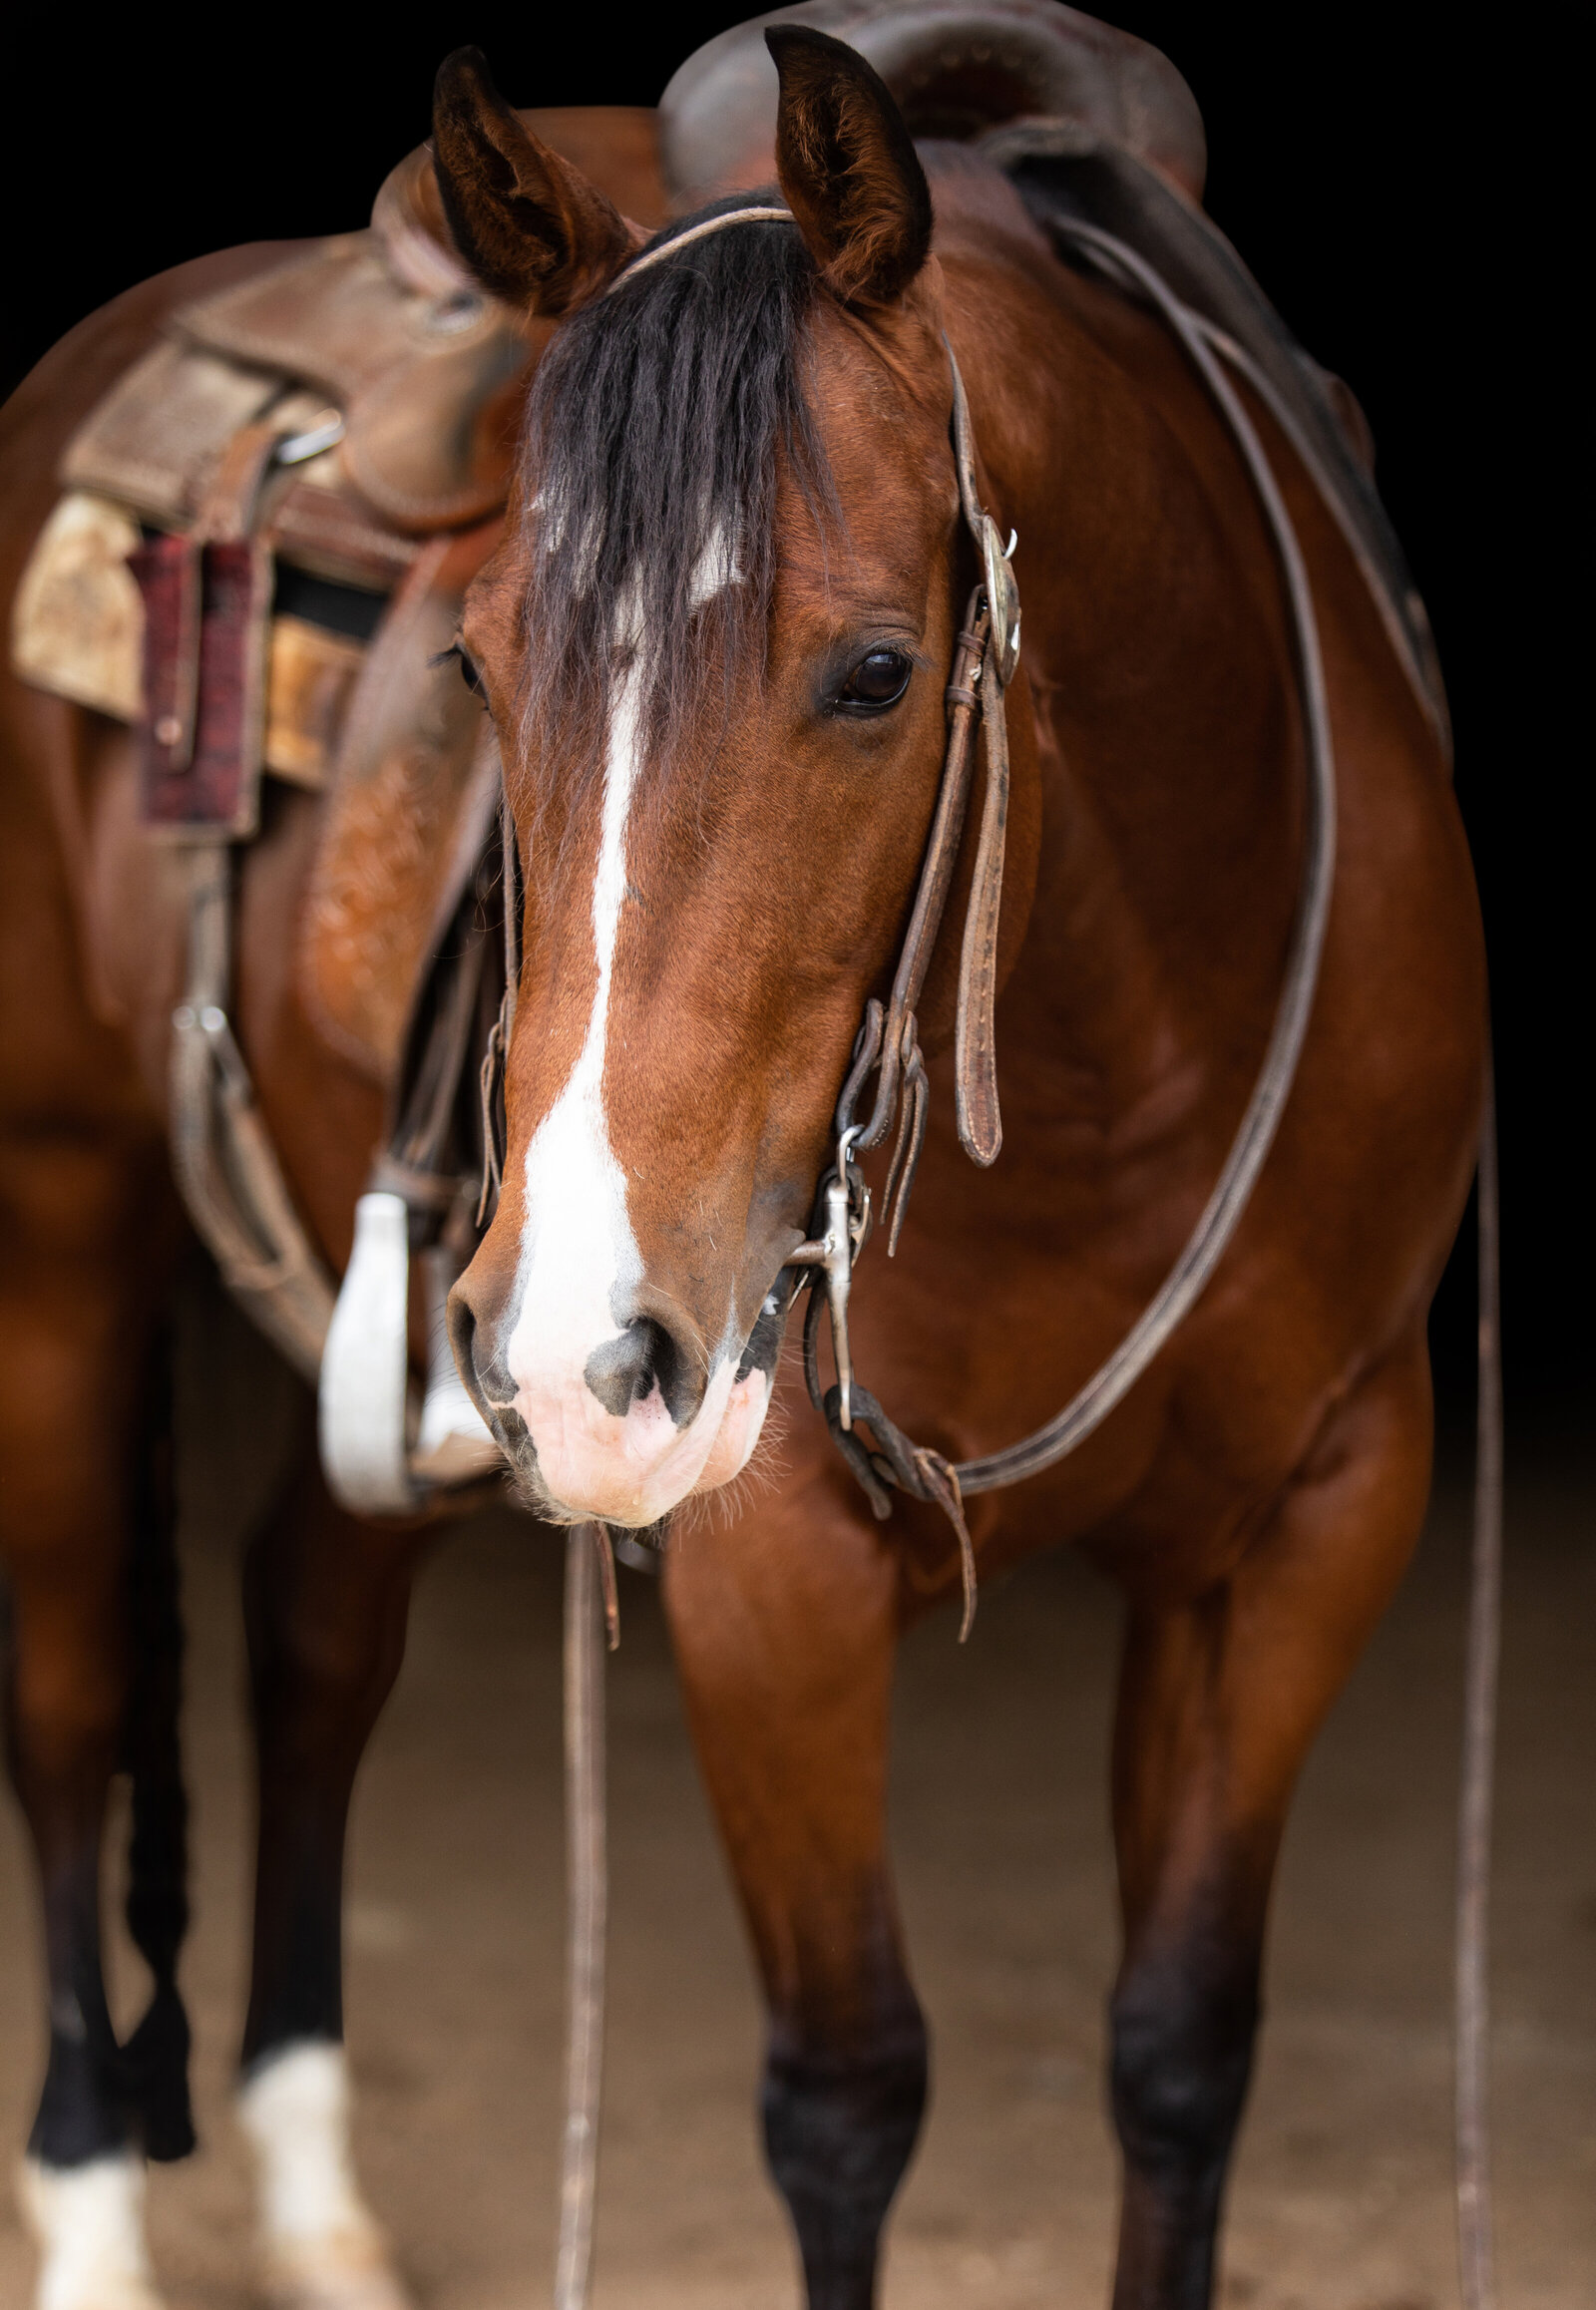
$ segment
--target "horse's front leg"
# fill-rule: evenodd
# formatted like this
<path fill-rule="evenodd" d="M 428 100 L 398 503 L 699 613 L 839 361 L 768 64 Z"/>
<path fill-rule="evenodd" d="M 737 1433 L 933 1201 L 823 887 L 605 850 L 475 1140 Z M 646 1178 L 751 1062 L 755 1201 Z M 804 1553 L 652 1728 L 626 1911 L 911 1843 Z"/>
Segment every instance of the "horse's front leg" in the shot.
<path fill-rule="evenodd" d="M 890 1687 L 898 1629 L 897 1565 L 868 1519 L 840 1506 L 832 1486 L 817 1481 L 728 1529 L 707 1525 L 687 1533 L 666 1556 L 666 1600 L 693 1735 L 753 1935 L 771 2017 L 762 2102 L 767 2157 L 795 2224 L 811 2310 L 871 2310 L 882 2224 L 917 2138 L 927 2093 L 926 2028 L 904 1965 L 884 1842 Z"/>
<path fill-rule="evenodd" d="M 365 1744 L 399 1671 L 420 1534 L 355 1521 L 330 1501 L 312 1453 L 300 1479 L 249 1554 L 244 1599 L 260 1781 L 251 1991 L 243 2043 L 239 2114 L 256 2155 L 264 2275 L 274 2310 L 403 2310 L 405 2300 L 380 2229 L 360 2197 L 351 2161 L 349 2085 L 343 2047 L 341 1916 L 345 1831 L 354 1778 Z"/>
<path fill-rule="evenodd" d="M 1290 1795 L 1312 1739 L 1399 1579 L 1423 1519 L 1432 1437 L 1427 1366 L 1421 1338 L 1372 1375 L 1339 1410 L 1230 1579 L 1192 1600 L 1167 1609 L 1131 1598 L 1115 1736 L 1114 1823 L 1124 1929 L 1123 1957 L 1111 2005 L 1111 2099 L 1125 2166 L 1114 2310 L 1205 2310 L 1213 2297 L 1216 2235 L 1224 2178 L 1248 2084 L 1259 2006 L 1259 1980 L 1267 1901 Z"/>

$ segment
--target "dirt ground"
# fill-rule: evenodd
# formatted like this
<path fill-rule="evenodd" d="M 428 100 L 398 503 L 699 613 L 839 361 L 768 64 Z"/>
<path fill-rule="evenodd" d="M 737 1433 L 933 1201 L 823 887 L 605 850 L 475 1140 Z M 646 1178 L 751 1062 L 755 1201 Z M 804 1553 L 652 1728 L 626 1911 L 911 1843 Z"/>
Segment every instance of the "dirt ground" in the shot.
<path fill-rule="evenodd" d="M 914 1965 L 935 2035 L 934 2112 L 893 2224 L 883 2310 L 1053 2310 L 1105 2300 L 1115 2175 L 1100 2081 L 1114 1934 L 1104 1796 L 1115 1602 L 1073 1559 L 1054 1555 L 984 1596 L 973 1644 L 961 1653 L 945 1615 L 906 1647 L 898 1712 L 894 1829 Z M 457 1531 L 421 1582 L 406 1668 L 360 1782 L 348 1889 L 349 2020 L 362 2169 L 423 2310 L 534 2310 L 550 2301 L 562 1983 L 558 1539 L 505 1513 Z M 1223 2299 L 1228 2310 L 1449 2310 L 1456 2299 L 1449 2205 L 1449 1914 L 1465 1529 L 1460 1481 L 1446 1478 L 1414 1571 L 1312 1758 L 1288 1838 L 1276 1914 L 1263 2051 L 1231 2197 Z M 623 1646 L 609 1668 L 613 1925 L 596 2310 L 797 2310 L 797 2282 L 783 2218 L 761 2172 L 752 2116 L 760 2027 L 743 1941 L 685 1738 L 654 1583 L 623 1572 Z M 1498 2218 L 1503 2310 L 1582 2310 L 1596 2290 L 1596 1484 L 1546 1451 L 1511 1465 L 1494 1987 Z M 189 1337 L 186 1579 L 192 1638 L 187 1734 L 198 1834 L 197 1924 L 185 1972 L 197 2033 L 201 2154 L 152 2177 L 154 2250 L 172 2310 L 246 2310 L 246 2171 L 228 2111 L 229 2063 L 240 2019 L 249 1818 L 236 1593 L 239 1541 L 258 1482 L 215 1439 L 281 1427 L 284 1394 L 263 1354 L 211 1309 Z M 24 2141 L 42 2046 L 35 1918 L 15 1807 L 0 1808 L 0 2156 L 8 2166 Z M 0 2305 L 23 2310 L 31 2255 L 8 2204 L 0 2212 Z M 135 1963 L 122 1952 L 114 1990 L 121 2013 L 137 2010 Z"/>

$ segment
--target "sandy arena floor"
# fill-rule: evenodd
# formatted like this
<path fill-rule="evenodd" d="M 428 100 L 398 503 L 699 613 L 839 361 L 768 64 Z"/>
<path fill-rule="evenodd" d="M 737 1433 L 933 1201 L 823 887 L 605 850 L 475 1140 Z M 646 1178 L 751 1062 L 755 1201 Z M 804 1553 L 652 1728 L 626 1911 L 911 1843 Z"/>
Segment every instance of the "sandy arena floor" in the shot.
<path fill-rule="evenodd" d="M 1105 2300 L 1115 2184 L 1100 2086 L 1103 2003 L 1115 1947 L 1103 1792 L 1115 1603 L 1075 1561 L 1055 1556 L 985 1596 L 973 1644 L 961 1654 L 946 1616 L 916 1635 L 903 1660 L 895 1802 L 897 1850 L 917 1976 L 936 2036 L 935 2112 L 894 2222 L 884 2310 L 1053 2310 Z M 350 2030 L 363 2170 L 423 2310 L 532 2310 L 550 2301 L 562 1968 L 557 1540 L 506 1514 L 460 1529 L 422 1580 L 401 1687 L 375 1740 L 358 1795 L 348 1912 Z M 1223 2301 L 1229 2310 L 1447 2310 L 1455 2300 L 1449 2205 L 1449 1911 L 1464 1534 L 1460 1489 L 1443 1484 L 1416 1569 L 1320 1743 L 1294 1815 L 1278 1900 L 1264 2049 L 1233 2189 Z M 797 2310 L 797 2286 L 782 2215 L 763 2177 L 751 2118 L 760 2025 L 739 1927 L 685 1740 L 654 1584 L 623 1573 L 623 1648 L 610 1666 L 612 1881 L 611 2003 L 596 2310 Z M 1512 1469 L 1497 1895 L 1495 2106 L 1503 2310 L 1578 2310 L 1596 2300 L 1596 1564 L 1591 1489 L 1550 1458 Z M 186 1558 L 192 1637 L 188 1738 L 198 1829 L 197 1924 L 186 1975 L 197 2031 L 202 2154 L 153 2177 L 154 2248 L 172 2310 L 246 2310 L 246 2173 L 227 2110 L 228 2066 L 240 2016 L 248 1819 L 235 1569 L 250 1486 L 214 1451 L 190 1458 Z M 24 2140 L 42 2045 L 32 1893 L 14 1807 L 0 1808 L 0 2152 L 8 2166 Z M 211 1309 L 189 1348 L 191 1372 L 227 1341 L 228 1403 L 204 1398 L 203 1430 L 269 1425 L 282 1395 L 263 1356 Z M 0 2209 L 0 2305 L 29 2300 L 31 2256 L 9 2204 Z M 135 1967 L 123 1959 L 118 2009 L 137 2010 Z"/>

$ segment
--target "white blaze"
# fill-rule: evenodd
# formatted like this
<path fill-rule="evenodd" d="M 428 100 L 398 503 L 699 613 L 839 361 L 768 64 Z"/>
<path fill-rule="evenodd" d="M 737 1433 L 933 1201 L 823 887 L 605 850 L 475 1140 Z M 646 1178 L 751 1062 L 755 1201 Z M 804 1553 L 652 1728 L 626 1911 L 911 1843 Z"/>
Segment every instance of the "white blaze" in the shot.
<path fill-rule="evenodd" d="M 624 1176 L 610 1144 L 602 1106 L 602 1080 L 610 985 L 625 880 L 625 830 L 637 769 L 637 703 L 635 670 L 629 667 L 614 687 L 610 705 L 598 852 L 592 901 L 592 925 L 598 973 L 586 1039 L 568 1081 L 528 1147 L 525 1171 L 525 1217 L 519 1269 L 519 1309 L 506 1357 L 518 1389 L 542 1393 L 541 1381 L 575 1362 L 579 1378 L 593 1349 L 621 1330 L 614 1313 L 618 1292 L 641 1282 L 641 1258 L 627 1217 Z M 534 1430 L 541 1451 L 546 1438 Z"/>
<path fill-rule="evenodd" d="M 628 1297 L 643 1280 L 643 1261 L 627 1212 L 626 1179 L 610 1141 L 604 1108 L 604 1069 L 615 952 L 626 889 L 626 830 L 642 759 L 638 652 L 618 672 L 610 693 L 598 858 L 591 905 L 598 980 L 584 1044 L 567 1082 L 528 1146 L 525 1167 L 525 1216 L 511 1334 L 504 1351 L 518 1408 L 536 1447 L 543 1479 L 555 1499 L 578 1511 L 633 1523 L 650 1523 L 693 1489 L 714 1453 L 713 1481 L 722 1481 L 745 1462 L 757 1436 L 769 1389 L 757 1371 L 733 1390 L 735 1359 L 722 1342 L 701 1407 L 687 1427 L 676 1430 L 658 1386 L 620 1417 L 608 1412 L 586 1384 L 586 1366 L 595 1349 L 615 1339 L 628 1319 Z M 740 576 L 724 535 L 717 530 L 700 555 L 693 599 L 701 603 Z M 729 1405 L 737 1433 L 714 1448 Z M 635 619 L 623 608 L 616 625 L 622 637 Z"/>

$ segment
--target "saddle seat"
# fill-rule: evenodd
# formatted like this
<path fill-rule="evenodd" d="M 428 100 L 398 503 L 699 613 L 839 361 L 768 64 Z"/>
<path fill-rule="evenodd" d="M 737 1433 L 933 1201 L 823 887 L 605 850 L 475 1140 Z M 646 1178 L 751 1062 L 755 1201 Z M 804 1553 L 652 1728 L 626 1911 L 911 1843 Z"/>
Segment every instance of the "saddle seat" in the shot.
<path fill-rule="evenodd" d="M 1195 202 L 1201 199 L 1206 168 L 1205 132 L 1194 96 L 1176 68 L 1155 47 L 1054 0 L 804 0 L 732 28 L 695 51 L 668 83 L 659 106 L 660 163 L 671 206 L 678 214 L 717 194 L 765 179 L 771 174 L 778 83 L 762 34 L 769 25 L 807 25 L 844 41 L 871 62 L 895 97 L 915 138 L 971 142 L 993 129 L 1034 116 L 1074 127 L 1088 144 L 1112 144 L 1158 172 Z"/>

